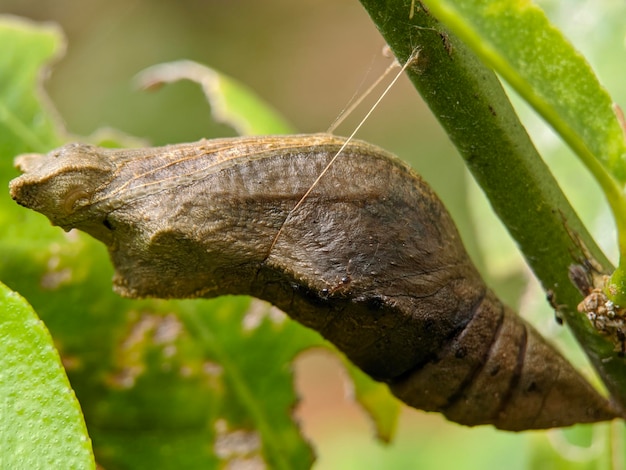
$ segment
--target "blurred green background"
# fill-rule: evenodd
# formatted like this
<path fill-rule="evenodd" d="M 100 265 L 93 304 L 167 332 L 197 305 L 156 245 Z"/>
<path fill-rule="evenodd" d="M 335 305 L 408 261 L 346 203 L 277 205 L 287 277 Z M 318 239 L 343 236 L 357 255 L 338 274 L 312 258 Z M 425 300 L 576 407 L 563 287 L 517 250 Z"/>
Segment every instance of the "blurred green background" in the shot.
<path fill-rule="evenodd" d="M 167 86 L 155 93 L 141 92 L 134 86 L 133 77 L 146 67 L 171 60 L 189 59 L 204 63 L 242 81 L 269 102 L 301 132 L 324 132 L 354 95 L 374 81 L 391 62 L 381 54 L 384 43 L 357 0 L 181 0 L 173 1 L 159 0 L 0 0 L 0 13 L 59 23 L 67 37 L 67 53 L 54 67 L 45 86 L 69 131 L 77 136 L 90 134 L 103 127 L 112 127 L 158 145 L 234 134 L 232 129 L 212 122 L 203 93 L 189 81 Z M 438 416 L 404 409 L 395 442 L 387 446 L 375 442 L 367 418 L 346 396 L 346 381 L 337 361 L 328 354 L 308 354 L 297 362 L 298 388 L 304 400 L 295 413 L 318 452 L 317 469 L 358 468 L 496 468 L 506 464 L 507 468 L 562 468 L 541 450 L 550 441 L 537 434 L 515 435 L 495 432 L 489 428 L 472 430 L 449 424 Z M 442 130 L 404 77 L 393 89 L 357 136 L 383 147 L 409 161 L 437 191 L 459 225 L 468 249 L 491 285 L 513 306 L 521 306 L 548 335 L 560 333 L 538 287 L 526 285 L 529 277 L 513 244 L 505 237 Z M 625 7 L 624 1 L 594 1 L 543 2 L 550 17 L 587 56 L 616 101 L 626 104 Z M 519 112 L 577 208 L 610 254 L 614 244 L 609 218 L 594 184 L 543 124 L 522 106 Z M 367 110 L 367 105 L 360 108 L 336 131 L 347 136 Z M 593 446 L 576 455 L 583 461 L 595 451 Z M 565 444 L 556 450 L 564 455 L 570 450 Z"/>

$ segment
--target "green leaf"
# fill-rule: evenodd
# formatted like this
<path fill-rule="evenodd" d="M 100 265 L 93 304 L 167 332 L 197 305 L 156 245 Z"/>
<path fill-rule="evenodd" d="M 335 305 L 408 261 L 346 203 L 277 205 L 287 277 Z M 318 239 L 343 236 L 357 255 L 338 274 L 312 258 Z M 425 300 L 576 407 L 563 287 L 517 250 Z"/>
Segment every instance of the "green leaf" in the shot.
<path fill-rule="evenodd" d="M 0 450 L 0 467 L 7 468 L 91 468 L 95 466 L 89 440 L 80 410 L 66 377 L 48 332 L 25 301 L 1 285 L 0 356 L 2 374 L 6 378 L 0 381 L 0 418 L 3 428 Z M 18 153 L 32 151 L 44 151 L 60 143 L 59 130 L 48 109 L 41 104 L 38 94 L 46 65 L 63 50 L 63 41 L 58 29 L 52 25 L 37 26 L 25 20 L 0 17 L 0 43 L 4 46 L 0 58 L 0 186 L 7 188 L 9 179 L 18 173 L 12 168 L 12 156 Z M 28 249 L 37 258 L 37 248 L 44 246 L 40 239 L 54 233 L 49 224 L 35 214 L 26 214 L 18 208 L 5 191 L 0 196 L 0 249 L 2 256 L 1 272 L 11 272 L 14 265 L 21 263 L 14 248 Z M 30 265 L 22 265 L 20 270 L 13 272 L 13 278 L 29 278 Z M 34 229 L 25 221 L 35 221 L 42 229 Z M 3 280 L 10 282 L 10 276 L 2 276 Z M 62 238 L 62 234 L 53 234 L 54 238 Z"/>
<path fill-rule="evenodd" d="M 344 358 L 344 364 L 354 386 L 354 392 L 355 398 L 360 405 L 366 410 L 373 420 L 378 438 L 382 441 L 387 443 L 392 441 L 397 426 L 401 405 L 399 401 L 394 398 L 386 385 L 374 381 L 367 375 Z"/>
<path fill-rule="evenodd" d="M 191 61 L 177 61 L 153 66 L 143 71 L 137 78 L 141 87 L 148 89 L 158 87 L 165 83 L 169 83 L 185 79 L 198 83 L 202 88 L 211 107 L 213 120 L 232 126 L 239 135 L 260 135 L 293 133 L 292 127 L 275 111 L 246 86 L 234 79 L 224 74 L 199 63 Z"/>
<path fill-rule="evenodd" d="M 575 426 L 567 429 L 555 430 L 549 433 L 537 433 L 531 437 L 529 452 L 529 468 L 550 468 L 556 470 L 590 470 L 604 468 L 620 468 L 616 461 L 621 461 L 618 449 L 612 450 L 613 445 L 620 447 L 619 436 L 612 436 L 611 429 L 623 425 L 600 423 L 593 426 Z M 549 467 L 545 467 L 547 462 L 551 463 Z"/>
<path fill-rule="evenodd" d="M 108 388 L 105 399 L 98 401 L 90 410 L 90 427 L 97 449 L 98 461 L 127 465 L 133 468 L 192 468 L 225 465 L 242 459 L 264 463 L 271 468 L 309 468 L 312 461 L 311 451 L 302 439 L 290 413 L 296 402 L 289 363 L 302 348 L 319 341 L 317 335 L 280 315 L 275 315 L 269 305 L 243 297 L 225 297 L 208 301 L 133 302 L 136 308 L 126 314 L 126 324 L 113 352 L 113 364 L 105 371 Z"/>
<path fill-rule="evenodd" d="M 91 444 L 79 405 L 69 383 L 59 357 L 48 331 L 25 300 L 0 283 L 0 420 L 2 427 L 0 434 L 0 468 L 51 468 L 86 469 L 95 467 Z"/>
<path fill-rule="evenodd" d="M 222 298 L 217 300 L 223 308 L 214 308 L 210 315 L 202 314 L 190 308 L 190 303 L 179 303 L 181 318 L 199 341 L 204 349 L 206 360 L 210 361 L 211 367 L 223 370 L 221 383 L 216 386 L 223 409 L 220 418 L 213 423 L 217 434 L 230 435 L 236 432 L 242 433 L 252 440 L 256 437 L 263 450 L 269 468 L 283 469 L 298 468 L 309 468 L 312 462 L 312 456 L 307 446 L 301 440 L 291 416 L 292 408 L 298 401 L 293 388 L 293 378 L 289 365 L 297 353 L 314 344 L 321 343 L 321 338 L 315 333 L 291 321 L 282 313 L 263 302 L 254 300 L 243 313 L 234 311 L 232 298 Z M 246 456 L 237 456 L 234 448 L 232 458 Z M 248 305 L 249 299 L 239 298 Z M 215 447 L 220 444 L 217 436 Z"/>
<path fill-rule="evenodd" d="M 43 106 L 37 94 L 41 86 L 40 81 L 46 70 L 46 65 L 63 51 L 64 46 L 59 29 L 53 25 L 37 26 L 26 20 L 19 20 L 15 18 L 0 17 L 0 42 L 4 51 L 0 56 L 0 88 L 2 97 L 0 107 L 0 154 L 6 155 L 37 151 L 41 152 L 60 144 L 61 140 L 58 135 L 59 130 L 46 106 Z M 5 159 L 0 164 L 2 169 L 10 168 L 11 162 Z"/>

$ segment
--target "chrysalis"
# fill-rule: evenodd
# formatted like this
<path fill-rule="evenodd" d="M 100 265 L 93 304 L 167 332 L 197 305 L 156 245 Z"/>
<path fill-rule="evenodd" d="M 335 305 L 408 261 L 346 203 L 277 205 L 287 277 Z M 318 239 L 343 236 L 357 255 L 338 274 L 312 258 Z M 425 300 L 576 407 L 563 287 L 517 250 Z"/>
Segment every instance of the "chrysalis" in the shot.
<path fill-rule="evenodd" d="M 531 326 L 502 304 L 485 285 L 466 253 L 452 220 L 437 196 L 407 165 L 383 150 L 358 140 L 347 145 L 338 163 L 302 198 L 345 140 L 325 134 L 207 140 L 158 148 L 111 150 L 80 144 L 68 145 L 45 155 L 23 155 L 16 162 L 24 174 L 11 182 L 11 196 L 20 204 L 44 214 L 63 229 L 79 228 L 106 244 L 115 267 L 114 289 L 123 296 L 173 298 L 212 297 L 228 294 L 247 294 L 269 301 L 306 326 L 316 329 L 373 378 L 387 383 L 394 394 L 409 405 L 424 410 L 441 412 L 449 419 L 467 425 L 492 424 L 498 428 L 517 431 L 612 419 L 617 413 Z"/>

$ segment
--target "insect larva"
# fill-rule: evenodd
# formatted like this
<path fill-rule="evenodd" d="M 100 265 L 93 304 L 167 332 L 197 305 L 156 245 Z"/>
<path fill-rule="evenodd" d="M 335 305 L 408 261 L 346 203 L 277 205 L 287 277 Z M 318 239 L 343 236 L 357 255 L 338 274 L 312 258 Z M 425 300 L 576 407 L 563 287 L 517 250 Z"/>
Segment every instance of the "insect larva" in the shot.
<path fill-rule="evenodd" d="M 442 413 L 450 419 L 466 425 L 492 424 L 501 429 L 516 430 L 543 428 L 612 419 L 616 411 L 530 326 L 500 302 L 486 286 L 466 254 L 452 220 L 437 196 L 410 168 L 388 152 L 363 142 L 353 141 L 305 199 L 301 199 L 345 140 L 326 134 L 219 139 L 155 148 L 112 150 L 77 144 L 69 145 L 45 155 L 28 155 L 17 158 L 17 166 L 25 173 L 11 182 L 11 195 L 19 204 L 41 212 L 64 229 L 79 228 L 107 244 L 115 268 L 114 289 L 124 297 L 212 297 L 227 294 L 247 294 L 270 301 L 300 322 L 319 331 L 373 378 L 387 383 L 394 394 L 413 407 Z"/>

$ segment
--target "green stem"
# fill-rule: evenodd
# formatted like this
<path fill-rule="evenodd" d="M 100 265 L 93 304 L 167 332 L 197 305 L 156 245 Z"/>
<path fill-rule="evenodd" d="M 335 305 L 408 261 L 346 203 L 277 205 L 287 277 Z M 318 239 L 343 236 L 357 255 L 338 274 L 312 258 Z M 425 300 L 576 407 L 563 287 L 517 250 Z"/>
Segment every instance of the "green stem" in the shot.
<path fill-rule="evenodd" d="M 566 322 L 585 351 L 615 400 L 626 408 L 626 364 L 614 350 L 614 344 L 594 330 L 588 319 L 576 311 L 581 295 L 568 279 L 569 266 L 586 256 L 581 244 L 608 273 L 612 267 L 578 218 L 547 167 L 540 157 L 514 111 L 498 79 L 467 47 L 448 32 L 419 3 L 411 16 L 411 0 L 360 0 L 399 61 L 406 61 L 417 47 L 421 48 L 418 61 L 407 69 L 409 77 L 445 130 L 489 199 L 494 210 L 517 242 L 527 261 L 546 290 L 551 290 L 556 296 L 556 302 L 568 306 L 563 312 Z"/>
<path fill-rule="evenodd" d="M 519 65 L 512 65 L 505 54 L 501 51 L 495 49 L 493 43 L 481 36 L 469 20 L 447 0 L 428 2 L 430 11 L 441 18 L 445 18 L 445 23 L 472 47 L 482 60 L 500 74 L 554 129 L 575 153 L 600 185 L 607 198 L 616 222 L 618 235 L 618 242 L 621 254 L 626 254 L 626 222 L 624 215 L 626 211 L 626 204 L 620 183 L 615 179 L 601 162 L 601 155 L 594 154 L 593 150 L 571 124 L 571 120 L 566 119 L 560 109 L 549 102 L 545 95 L 545 90 L 539 91 L 534 87 L 530 85 L 520 70 Z M 537 56 L 537 62 L 542 59 Z"/>
<path fill-rule="evenodd" d="M 461 13 L 450 8 L 446 2 L 433 3 L 431 10 L 436 14 L 445 15 L 449 26 L 463 38 L 475 45 L 475 49 L 479 55 L 490 66 L 494 69 L 549 123 L 580 159 L 599 184 L 607 198 L 617 224 L 618 238 L 620 253 L 626 253 L 626 221 L 623 216 L 626 212 L 626 204 L 620 185 L 603 166 L 587 145 L 584 140 L 558 111 L 555 107 L 550 105 L 541 94 L 536 92 L 514 66 L 508 63 L 503 54 L 493 48 L 489 42 L 484 40 L 463 18 Z"/>

